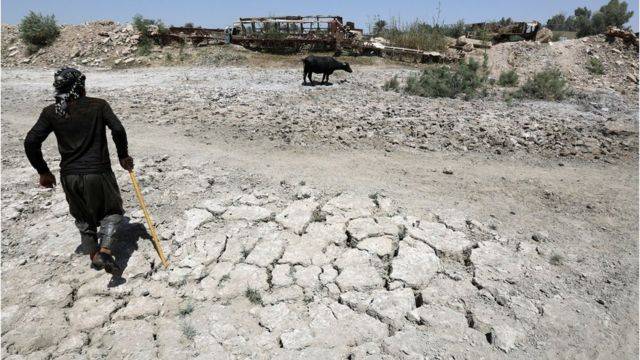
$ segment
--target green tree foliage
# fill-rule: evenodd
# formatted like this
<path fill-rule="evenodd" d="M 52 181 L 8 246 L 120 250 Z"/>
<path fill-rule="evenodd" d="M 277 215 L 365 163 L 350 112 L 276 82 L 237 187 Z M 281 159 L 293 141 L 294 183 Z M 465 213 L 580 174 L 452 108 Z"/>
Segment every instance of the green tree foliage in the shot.
<path fill-rule="evenodd" d="M 19 25 L 20 36 L 23 41 L 28 44 L 36 47 L 40 47 L 50 45 L 59 36 L 60 31 L 55 19 L 54 15 L 44 15 L 30 11 L 28 15 L 24 17 Z"/>
<path fill-rule="evenodd" d="M 547 27 L 552 30 L 561 31 L 576 31 L 578 37 L 588 36 L 604 32 L 608 26 L 615 26 L 620 28 L 624 28 L 626 24 L 633 15 L 633 11 L 628 11 L 628 5 L 627 1 L 611 0 L 594 13 L 586 7 L 580 7 L 575 9 L 573 15 L 566 17 L 562 14 L 553 15 L 547 22 Z"/>

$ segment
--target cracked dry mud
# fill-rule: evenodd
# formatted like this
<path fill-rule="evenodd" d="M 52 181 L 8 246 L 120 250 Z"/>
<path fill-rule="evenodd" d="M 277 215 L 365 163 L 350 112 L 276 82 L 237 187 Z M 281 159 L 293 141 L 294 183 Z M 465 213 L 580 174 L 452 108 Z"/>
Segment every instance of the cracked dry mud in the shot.
<path fill-rule="evenodd" d="M 295 158 L 297 148 L 284 154 L 259 141 L 246 150 L 239 141 L 226 148 L 209 147 L 226 128 L 207 128 L 181 118 L 183 110 L 142 105 L 138 96 L 168 100 L 177 96 L 195 109 L 200 99 L 191 97 L 186 87 L 167 94 L 172 79 L 205 70 L 163 69 L 157 78 L 152 71 L 90 73 L 88 79 L 115 77 L 115 82 L 94 82 L 91 94 L 109 99 L 128 129 L 139 179 L 171 266 L 165 270 L 158 262 L 125 172 L 116 170 L 129 218 L 118 233 L 117 257 L 124 269 L 124 281 L 90 269 L 86 257 L 73 254 L 80 241 L 60 188 L 48 191 L 34 187 L 34 173 L 22 155 L 21 139 L 48 97 L 49 71 L 3 71 L 2 177 L 2 353 L 8 359 L 420 359 L 424 358 L 497 359 L 625 357 L 637 351 L 636 316 L 628 312 L 637 306 L 637 277 L 624 269 L 637 270 L 634 193 L 630 189 L 638 167 L 624 163 L 600 165 L 567 159 L 568 169 L 557 170 L 556 160 L 515 161 L 523 174 L 502 170 L 513 165 L 507 160 L 417 155 L 395 155 L 394 162 L 365 147 L 363 157 L 377 160 L 366 171 L 353 153 L 322 147 L 329 157 L 344 156 L 355 162 L 333 173 L 316 157 Z M 271 90 L 254 85 L 250 70 L 233 68 L 231 77 L 241 76 L 238 102 L 253 101 L 251 111 L 272 111 L 274 105 L 256 106 L 259 101 L 269 102 Z M 326 89 L 303 89 L 300 96 L 346 96 L 356 88 L 338 83 L 330 95 Z M 50 164 L 56 164 L 55 145 L 50 138 L 45 145 Z M 583 184 L 565 183 L 566 170 L 585 178 Z M 382 81 L 377 71 L 362 70 L 364 82 Z M 619 185 L 608 179 L 612 169 L 625 174 Z M 598 214 L 585 212 L 585 202 L 598 204 Z M 565 256 L 554 264 L 548 259 L 557 251 Z M 439 170 L 426 170 L 420 162 L 432 162 Z M 621 244 L 597 245 L 616 236 Z M 299 168 L 284 170 L 275 158 L 281 156 L 286 166 Z M 453 168 L 453 175 L 441 174 L 444 164 Z M 268 75 L 283 76 L 281 70 L 262 70 Z M 34 95 L 29 104 L 22 95 L 27 91 Z M 436 211 L 425 211 L 425 198 Z M 616 195 L 602 194 L 596 188 L 605 188 Z M 474 165 L 492 175 L 473 172 Z M 447 107 L 448 100 L 428 106 Z M 602 262 L 615 252 L 620 258 Z M 275 151 L 271 160 L 260 153 Z M 298 85 L 286 89 L 293 97 Z M 373 190 L 382 183 L 389 191 Z M 561 105 L 540 103 L 550 109 Z M 380 179 L 360 174 L 377 173 Z M 233 80 L 219 80 L 226 87 Z M 589 194 L 576 194 L 576 187 Z"/>

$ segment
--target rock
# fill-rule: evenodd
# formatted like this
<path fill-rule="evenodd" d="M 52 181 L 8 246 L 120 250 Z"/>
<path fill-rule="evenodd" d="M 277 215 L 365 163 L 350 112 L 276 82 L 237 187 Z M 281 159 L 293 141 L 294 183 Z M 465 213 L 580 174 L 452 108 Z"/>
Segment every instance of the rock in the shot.
<path fill-rule="evenodd" d="M 444 168 L 442 172 L 445 174 L 450 175 L 454 174 L 453 173 L 453 170 L 449 168 Z"/>
<path fill-rule="evenodd" d="M 540 231 L 542 232 L 537 232 L 533 233 L 532 237 L 532 240 L 539 242 L 545 242 L 549 240 L 549 236 L 547 232 L 544 232 Z"/>
<path fill-rule="evenodd" d="M 282 287 L 292 285 L 294 280 L 291 276 L 292 269 L 289 264 L 279 264 L 275 265 L 272 271 L 272 281 L 273 286 L 278 287 Z"/>
<path fill-rule="evenodd" d="M 373 236 L 382 235 L 383 231 L 382 227 L 376 223 L 373 218 L 359 218 L 349 221 L 347 226 L 347 230 L 350 236 L 355 240 L 359 241 L 365 238 Z"/>
<path fill-rule="evenodd" d="M 408 288 L 404 288 L 391 291 L 381 290 L 372 292 L 372 299 L 369 304 L 367 313 L 370 313 L 383 322 L 392 325 L 399 329 L 406 315 L 406 314 L 415 308 L 416 302 L 414 294 L 412 290 Z"/>
<path fill-rule="evenodd" d="M 127 305 L 116 312 L 112 318 L 116 321 L 123 319 L 138 319 L 150 316 L 157 316 L 160 310 L 161 304 L 160 300 L 159 300 L 146 296 L 141 297 L 133 298 Z"/>
<path fill-rule="evenodd" d="M 111 313 L 112 313 L 122 305 L 122 301 L 117 301 L 111 298 L 93 296 L 91 297 L 85 297 L 76 301 L 72 309 L 69 313 L 69 322 L 72 328 L 77 331 L 87 331 L 104 325 L 109 319 Z M 96 311 L 96 309 L 100 309 L 100 311 Z"/>
<path fill-rule="evenodd" d="M 473 243 L 467 239 L 465 234 L 460 231 L 453 231 L 446 228 L 446 226 L 440 223 L 426 222 L 420 222 L 419 227 L 413 226 L 407 228 L 407 233 L 410 237 L 421 241 L 427 244 L 434 249 L 438 255 L 450 258 L 457 261 L 462 262 L 467 258 L 467 252 L 472 248 Z"/>
<path fill-rule="evenodd" d="M 494 325 L 492 330 L 491 335 L 494 345 L 503 351 L 507 353 L 514 348 L 519 340 L 523 338 L 522 334 L 507 325 L 502 324 L 500 325 Z"/>
<path fill-rule="evenodd" d="M 474 282 L 479 286 L 486 289 L 495 295 L 500 291 L 508 293 L 511 288 L 511 284 L 516 284 L 519 280 L 523 272 L 521 261 L 518 254 L 497 243 L 485 241 L 478 244 L 478 248 L 472 250 L 470 260 L 474 268 Z"/>
<path fill-rule="evenodd" d="M 419 287 L 427 285 L 441 267 L 440 260 L 436 255 L 432 248 L 421 242 L 415 242 L 412 244 L 402 241 L 399 246 L 398 256 L 392 260 L 392 271 L 390 277 L 392 279 L 400 280 L 412 287 Z"/>
<path fill-rule="evenodd" d="M 275 217 L 275 221 L 279 223 L 284 227 L 301 236 L 305 231 L 308 225 L 313 219 L 315 211 L 318 209 L 319 204 L 311 199 L 301 200 L 292 203 L 282 212 Z"/>
<path fill-rule="evenodd" d="M 282 256 L 284 251 L 284 241 L 280 238 L 276 237 L 274 238 L 268 238 L 260 240 L 245 260 L 246 263 L 253 264 L 258 266 L 265 267 L 269 265 Z"/>
<path fill-rule="evenodd" d="M 376 206 L 371 199 L 367 197 L 357 196 L 353 194 L 345 193 L 331 199 L 322 207 L 322 211 L 328 214 L 327 221 L 331 223 L 343 223 L 355 218 L 371 216 L 375 210 Z"/>
<path fill-rule="evenodd" d="M 363 291 L 383 287 L 384 282 L 378 271 L 372 265 L 358 264 L 359 265 L 348 266 L 342 270 L 336 279 L 336 282 L 341 291 L 348 291 L 352 290 Z"/>
<path fill-rule="evenodd" d="M 257 206 L 251 206 L 241 205 L 239 206 L 232 206 L 228 208 L 226 212 L 222 215 L 224 219 L 229 220 L 244 220 L 254 222 L 260 222 L 269 221 L 274 218 L 274 213 L 270 210 L 263 207 Z"/>
<path fill-rule="evenodd" d="M 373 237 L 367 238 L 361 241 L 357 244 L 357 248 L 368 251 L 379 256 L 389 256 L 393 254 L 396 248 L 393 237 L 387 236 L 383 236 L 381 237 Z"/>
<path fill-rule="evenodd" d="M 553 32 L 549 29 L 545 27 L 543 27 L 536 33 L 535 40 L 541 43 L 550 43 L 553 37 Z"/>
<path fill-rule="evenodd" d="M 67 335 L 69 330 L 64 312 L 60 309 L 45 307 L 35 307 L 27 310 L 20 320 L 20 325 L 10 329 L 2 329 L 3 333 L 2 340 L 3 347 L 7 347 L 20 354 L 28 354 L 43 349 L 49 348 L 58 344 Z"/>
<path fill-rule="evenodd" d="M 310 329 L 305 327 L 292 330 L 284 333 L 280 336 L 280 340 L 282 344 L 285 349 L 294 349 L 299 350 L 304 348 L 312 344 L 313 339 L 313 335 Z"/>
<path fill-rule="evenodd" d="M 204 209 L 208 211 L 212 214 L 216 216 L 218 216 L 224 213 L 227 209 L 223 202 L 219 200 L 215 199 L 209 199 L 202 201 L 198 206 L 198 208 Z"/>
<path fill-rule="evenodd" d="M 179 234 L 178 239 L 180 242 L 194 236 L 197 229 L 203 224 L 213 220 L 213 215 L 208 211 L 202 209 L 195 208 L 185 211 L 183 217 L 183 221 L 180 226 L 176 233 Z"/>

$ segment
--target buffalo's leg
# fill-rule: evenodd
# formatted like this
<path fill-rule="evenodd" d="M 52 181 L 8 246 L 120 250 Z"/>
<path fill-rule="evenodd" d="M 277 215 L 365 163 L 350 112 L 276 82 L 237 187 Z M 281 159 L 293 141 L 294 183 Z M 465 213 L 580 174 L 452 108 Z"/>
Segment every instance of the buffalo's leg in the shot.
<path fill-rule="evenodd" d="M 311 85 L 314 85 L 312 78 L 312 72 L 309 72 L 308 75 L 309 81 Z"/>
<path fill-rule="evenodd" d="M 306 86 L 307 82 L 307 74 L 308 74 L 306 70 L 303 73 L 303 84 L 305 84 Z"/>
<path fill-rule="evenodd" d="M 328 72 L 326 75 L 326 79 L 325 84 L 327 84 L 328 86 L 329 82 L 329 78 L 330 74 Z"/>

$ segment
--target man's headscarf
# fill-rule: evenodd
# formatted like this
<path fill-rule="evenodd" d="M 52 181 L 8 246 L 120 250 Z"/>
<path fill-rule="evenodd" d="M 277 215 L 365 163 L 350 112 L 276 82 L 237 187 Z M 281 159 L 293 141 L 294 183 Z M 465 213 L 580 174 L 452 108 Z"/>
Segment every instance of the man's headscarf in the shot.
<path fill-rule="evenodd" d="M 78 70 L 73 68 L 65 67 L 57 71 L 54 75 L 54 81 L 53 85 L 56 91 L 55 96 L 56 103 L 55 106 L 55 110 L 58 115 L 64 117 L 68 114 L 68 102 L 84 96 L 85 92 L 85 75 Z"/>

